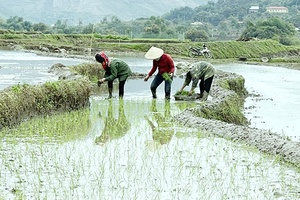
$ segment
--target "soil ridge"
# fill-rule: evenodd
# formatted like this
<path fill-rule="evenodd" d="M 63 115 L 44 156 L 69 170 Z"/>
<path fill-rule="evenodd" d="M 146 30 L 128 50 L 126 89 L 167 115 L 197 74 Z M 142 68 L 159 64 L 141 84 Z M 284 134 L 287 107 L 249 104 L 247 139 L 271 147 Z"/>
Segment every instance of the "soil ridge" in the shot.
<path fill-rule="evenodd" d="M 188 127 L 199 128 L 203 133 L 210 134 L 237 142 L 246 144 L 255 147 L 260 151 L 274 156 L 279 156 L 279 158 L 297 167 L 300 167 L 300 143 L 281 136 L 277 133 L 262 129 L 252 128 L 247 125 L 242 125 L 226 122 L 219 120 L 205 118 L 201 116 L 204 107 L 211 110 L 218 109 L 217 107 L 229 98 L 236 98 L 235 94 L 239 93 L 244 94 L 244 91 L 235 91 L 231 89 L 227 89 L 221 86 L 223 77 L 227 79 L 235 79 L 241 75 L 226 72 L 218 71 L 219 74 L 214 81 L 210 94 L 212 98 L 205 102 L 193 108 L 188 108 L 179 114 L 174 116 L 174 121 Z M 243 88 L 240 86 L 235 88 Z M 238 95 L 241 97 L 244 95 Z"/>

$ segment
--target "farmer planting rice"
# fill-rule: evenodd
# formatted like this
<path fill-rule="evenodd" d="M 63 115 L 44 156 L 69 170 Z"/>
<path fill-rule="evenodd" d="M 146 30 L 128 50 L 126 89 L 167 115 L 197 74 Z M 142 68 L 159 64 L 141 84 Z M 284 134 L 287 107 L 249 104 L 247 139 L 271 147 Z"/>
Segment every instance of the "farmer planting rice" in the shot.
<path fill-rule="evenodd" d="M 123 98 L 124 94 L 124 88 L 127 78 L 133 73 L 128 65 L 128 64 L 121 60 L 117 58 L 114 58 L 110 60 L 106 54 L 103 51 L 99 53 L 96 53 L 95 58 L 97 62 L 101 63 L 103 68 L 105 72 L 104 78 L 100 79 L 97 84 L 101 84 L 107 81 L 108 83 L 108 90 L 109 94 L 108 98 L 112 98 L 113 86 L 113 82 L 117 77 L 119 81 L 119 98 Z"/>
<path fill-rule="evenodd" d="M 149 77 L 151 77 L 155 72 L 158 68 L 158 72 L 155 77 L 151 84 L 150 88 L 152 93 L 153 98 L 157 98 L 156 90 L 159 85 L 164 81 L 165 83 L 165 97 L 166 99 L 170 99 L 171 93 L 171 86 L 173 78 L 174 71 L 175 69 L 173 60 L 171 56 L 165 53 L 162 49 L 155 47 L 151 47 L 145 55 L 145 58 L 148 59 L 153 60 L 153 64 L 151 69 L 147 75 L 144 79 L 144 81 L 148 81 Z"/>
<path fill-rule="evenodd" d="M 215 73 L 215 69 L 213 65 L 209 63 L 204 61 L 184 65 L 184 63 L 178 63 L 176 67 L 178 68 L 177 73 L 177 74 L 184 73 L 186 74 L 185 80 L 179 92 L 182 92 L 185 87 L 189 85 L 192 80 L 192 85 L 188 95 L 192 95 L 200 79 L 199 87 L 200 91 L 200 93 L 199 98 L 204 101 L 206 101 L 208 97 L 209 93 Z"/>

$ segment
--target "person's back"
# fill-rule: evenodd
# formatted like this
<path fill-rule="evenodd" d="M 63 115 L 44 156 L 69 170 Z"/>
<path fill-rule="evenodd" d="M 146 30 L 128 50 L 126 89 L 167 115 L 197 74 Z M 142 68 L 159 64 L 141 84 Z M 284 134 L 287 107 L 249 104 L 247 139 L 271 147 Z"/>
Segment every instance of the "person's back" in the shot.
<path fill-rule="evenodd" d="M 116 58 L 112 58 L 111 61 L 110 65 L 115 67 L 116 69 L 117 74 L 116 74 L 120 81 L 122 81 L 128 78 L 132 73 L 131 69 L 130 68 L 127 63 L 120 59 Z"/>
<path fill-rule="evenodd" d="M 215 69 L 213 65 L 212 64 L 205 61 L 198 61 L 200 62 L 193 63 L 191 70 L 190 70 L 192 77 L 197 77 L 197 78 L 205 80 L 215 75 Z"/>

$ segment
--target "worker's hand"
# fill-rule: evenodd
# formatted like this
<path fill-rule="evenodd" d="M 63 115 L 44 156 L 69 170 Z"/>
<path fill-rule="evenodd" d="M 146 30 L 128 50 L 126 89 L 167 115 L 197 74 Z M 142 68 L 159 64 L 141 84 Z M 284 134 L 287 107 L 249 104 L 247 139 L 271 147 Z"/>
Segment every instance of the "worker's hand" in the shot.
<path fill-rule="evenodd" d="M 102 84 L 103 83 L 105 82 L 105 78 L 103 78 L 98 81 L 98 82 Z"/>
<path fill-rule="evenodd" d="M 148 81 L 149 77 L 149 75 L 147 75 L 144 79 L 144 81 Z"/>
<path fill-rule="evenodd" d="M 100 87 L 102 83 L 106 82 L 105 81 L 105 78 L 101 78 L 103 79 L 99 79 L 97 83 L 98 86 Z"/>
<path fill-rule="evenodd" d="M 174 74 L 175 73 L 169 73 L 170 77 L 173 78 Z"/>
<path fill-rule="evenodd" d="M 100 87 L 102 83 L 99 79 L 97 82 L 98 87 L 99 86 Z"/>

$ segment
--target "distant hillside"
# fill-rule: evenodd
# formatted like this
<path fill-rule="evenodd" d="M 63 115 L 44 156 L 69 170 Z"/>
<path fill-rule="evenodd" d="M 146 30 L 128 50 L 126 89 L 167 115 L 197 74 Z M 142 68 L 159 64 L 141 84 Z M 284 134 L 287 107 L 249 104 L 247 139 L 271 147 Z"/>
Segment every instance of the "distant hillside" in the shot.
<path fill-rule="evenodd" d="M 187 6 L 193 8 L 207 3 L 210 0 L 184 0 L 186 1 L 178 0 L 111 0 L 113 1 L 105 0 L 51 0 L 22 0 L 14 1 L 0 0 L 0 17 L 6 19 L 12 16 L 16 16 L 23 17 L 24 21 L 41 22 L 49 24 L 54 23 L 58 20 L 68 20 L 68 24 L 78 24 L 81 20 L 84 24 L 97 22 L 103 19 L 103 17 L 115 15 L 120 19 L 125 21 L 143 17 L 160 16 L 175 8 Z"/>

